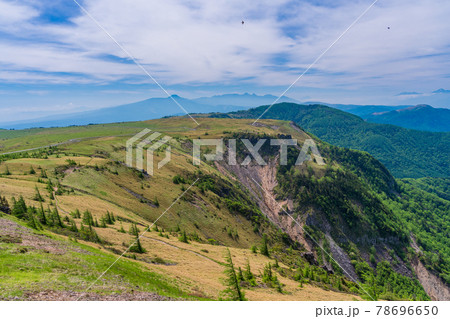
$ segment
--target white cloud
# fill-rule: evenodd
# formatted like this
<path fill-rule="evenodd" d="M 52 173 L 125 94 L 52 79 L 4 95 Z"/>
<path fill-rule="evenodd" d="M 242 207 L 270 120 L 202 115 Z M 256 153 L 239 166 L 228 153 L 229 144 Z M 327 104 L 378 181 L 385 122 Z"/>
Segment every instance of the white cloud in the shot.
<path fill-rule="evenodd" d="M 132 54 L 163 84 L 189 83 L 195 85 L 216 82 L 225 84 L 250 83 L 267 86 L 288 85 L 369 5 L 371 1 L 342 1 L 332 6 L 320 6 L 302 1 L 255 1 L 220 0 L 216 1 L 198 0 L 187 1 L 179 0 L 136 0 L 132 2 L 121 0 L 85 0 L 84 4 L 89 12 Z M 448 59 L 450 40 L 447 36 L 449 24 L 450 2 L 445 0 L 422 1 L 418 0 L 381 1 L 337 43 L 298 85 L 316 87 L 353 87 L 365 86 L 392 87 L 397 93 L 399 86 L 409 90 L 420 90 L 422 85 L 441 87 L 449 83 L 450 58 Z M 2 68 L 3 81 L 49 81 L 53 83 L 102 83 L 126 79 L 130 83 L 150 80 L 135 65 L 103 58 L 107 55 L 128 58 L 89 17 L 83 14 L 72 19 L 72 24 L 37 24 L 33 19 L 37 14 L 36 9 L 0 0 L 0 13 L 2 6 L 13 14 L 0 25 L 1 30 L 21 38 L 38 39 L 28 42 L 0 39 L 0 64 Z M 284 57 L 283 69 L 275 58 L 280 55 Z"/>
<path fill-rule="evenodd" d="M 11 29 L 15 27 L 15 25 L 21 23 L 37 16 L 39 13 L 38 11 L 26 5 L 20 4 L 16 1 L 10 1 L 0 0 L 0 27 L 2 28 Z"/>

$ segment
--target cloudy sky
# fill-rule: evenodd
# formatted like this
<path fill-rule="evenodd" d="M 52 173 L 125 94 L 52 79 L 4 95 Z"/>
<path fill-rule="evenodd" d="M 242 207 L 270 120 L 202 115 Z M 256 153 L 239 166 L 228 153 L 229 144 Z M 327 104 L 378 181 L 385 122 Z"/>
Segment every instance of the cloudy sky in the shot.
<path fill-rule="evenodd" d="M 225 93 L 281 94 L 374 0 L 133 0 L 77 0 L 90 14 L 117 41 L 170 93 L 190 98 Z M 0 0 L 0 112 L 4 121 L 105 107 L 153 97 L 161 97 L 166 95 L 97 24 L 81 10 L 73 0 Z M 323 57 L 286 95 L 301 101 L 322 101 L 332 103 L 377 104 L 404 105 L 418 103 L 427 103 L 441 107 L 450 107 L 450 0 L 379 0 Z"/>

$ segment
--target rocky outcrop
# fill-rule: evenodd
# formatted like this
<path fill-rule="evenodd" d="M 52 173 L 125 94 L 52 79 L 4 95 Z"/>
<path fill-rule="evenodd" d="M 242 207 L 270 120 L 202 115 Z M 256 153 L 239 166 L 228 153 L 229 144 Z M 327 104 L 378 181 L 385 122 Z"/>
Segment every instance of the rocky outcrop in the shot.
<path fill-rule="evenodd" d="M 439 301 L 450 301 L 450 288 L 442 282 L 440 278 L 433 274 L 427 269 L 425 267 L 419 259 L 413 261 L 412 265 L 415 271 L 419 281 L 423 287 L 425 291 L 429 296 L 432 300 Z"/>

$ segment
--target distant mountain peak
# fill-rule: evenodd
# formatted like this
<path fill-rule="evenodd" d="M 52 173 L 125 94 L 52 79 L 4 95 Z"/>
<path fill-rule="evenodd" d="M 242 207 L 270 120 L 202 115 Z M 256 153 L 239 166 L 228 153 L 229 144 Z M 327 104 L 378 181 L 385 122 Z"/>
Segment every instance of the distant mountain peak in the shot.
<path fill-rule="evenodd" d="M 442 88 L 440 89 L 439 89 L 435 91 L 434 91 L 431 93 L 438 94 L 449 94 L 450 92 L 450 90 L 447 90 Z"/>
<path fill-rule="evenodd" d="M 425 104 L 419 104 L 414 106 L 413 106 L 398 110 L 395 110 L 398 112 L 414 110 L 427 109 L 433 109 L 433 107 L 429 105 Z"/>

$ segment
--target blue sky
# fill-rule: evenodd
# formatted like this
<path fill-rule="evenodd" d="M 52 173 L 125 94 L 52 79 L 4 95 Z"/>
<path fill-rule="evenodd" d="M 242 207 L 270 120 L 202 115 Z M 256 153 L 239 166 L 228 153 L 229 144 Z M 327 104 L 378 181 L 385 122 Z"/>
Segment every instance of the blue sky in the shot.
<path fill-rule="evenodd" d="M 138 60 L 170 93 L 190 98 L 226 93 L 250 93 L 279 95 L 370 5 L 373 0 L 312 0 L 308 1 L 272 0 L 251 1 L 247 0 L 133 0 L 84 0 L 80 2 L 100 24 Z M 72 0 L 0 0 L 0 108 L 2 122 L 106 107 L 165 95 L 95 23 L 84 14 Z M 446 0 L 380 0 L 286 95 L 301 101 L 321 101 L 331 103 L 376 104 L 400 105 L 427 103 L 439 107 L 450 107 L 450 2 Z"/>

